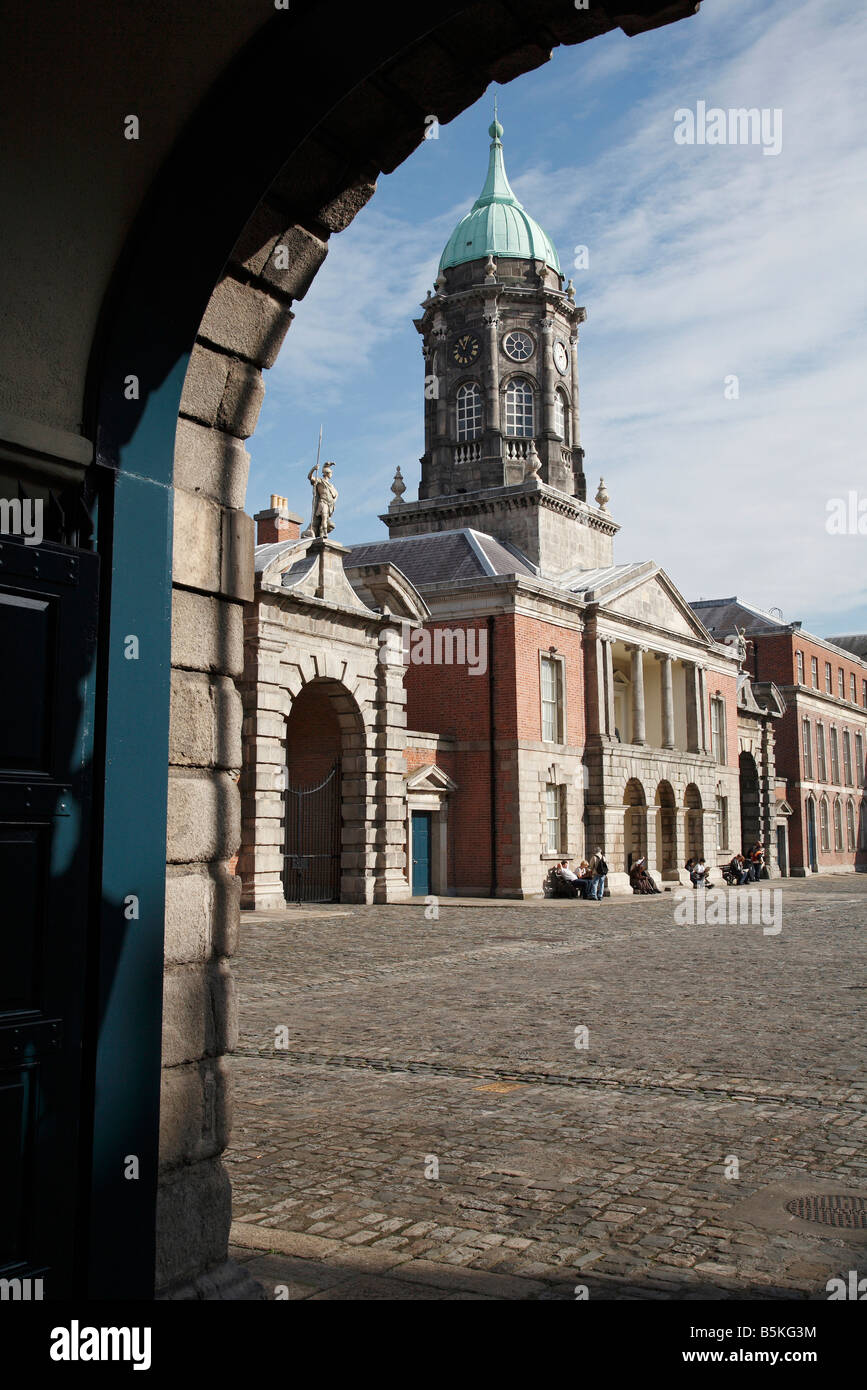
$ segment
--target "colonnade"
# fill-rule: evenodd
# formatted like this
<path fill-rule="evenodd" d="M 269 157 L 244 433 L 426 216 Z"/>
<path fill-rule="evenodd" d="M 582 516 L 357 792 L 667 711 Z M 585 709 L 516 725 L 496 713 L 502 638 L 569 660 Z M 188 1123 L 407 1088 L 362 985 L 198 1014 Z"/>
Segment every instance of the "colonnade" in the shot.
<path fill-rule="evenodd" d="M 705 754 L 710 751 L 710 735 L 708 705 L 707 669 L 701 662 L 682 661 L 665 652 L 653 652 L 654 657 L 660 664 L 662 749 L 676 748 L 674 674 L 676 660 L 684 671 L 686 722 L 686 747 L 684 751 Z M 604 737 L 615 738 L 615 724 L 613 637 L 601 636 L 596 638 L 596 661 L 598 708 L 598 730 Z M 644 657 L 651 649 L 647 644 L 625 644 L 630 656 L 632 737 L 628 741 L 637 746 L 647 746 L 647 728 Z"/>

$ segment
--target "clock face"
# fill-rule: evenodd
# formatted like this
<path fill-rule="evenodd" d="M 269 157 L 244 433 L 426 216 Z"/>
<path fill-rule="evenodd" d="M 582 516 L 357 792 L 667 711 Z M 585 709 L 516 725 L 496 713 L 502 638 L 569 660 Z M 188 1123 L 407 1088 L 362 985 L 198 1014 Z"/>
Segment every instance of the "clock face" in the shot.
<path fill-rule="evenodd" d="M 565 374 L 569 364 L 569 357 L 568 352 L 564 344 L 559 340 L 554 343 L 553 355 L 555 366 L 561 374 Z"/>
<path fill-rule="evenodd" d="M 478 338 L 473 333 L 464 333 L 456 339 L 452 349 L 454 361 L 459 365 L 468 366 L 475 362 L 479 357 L 481 350 L 481 345 Z"/>
<path fill-rule="evenodd" d="M 513 331 L 507 334 L 503 342 L 503 350 L 508 357 L 515 361 L 525 361 L 532 355 L 534 348 L 533 340 L 527 333 L 520 331 Z"/>

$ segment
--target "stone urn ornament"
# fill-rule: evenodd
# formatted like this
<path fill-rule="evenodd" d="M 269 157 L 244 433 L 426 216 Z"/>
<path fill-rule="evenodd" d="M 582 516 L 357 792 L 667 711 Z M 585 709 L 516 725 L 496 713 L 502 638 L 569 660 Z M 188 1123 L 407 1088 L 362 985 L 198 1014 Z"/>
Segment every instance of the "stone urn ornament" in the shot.
<path fill-rule="evenodd" d="M 600 483 L 595 498 L 596 503 L 600 510 L 605 510 L 609 499 L 609 494 L 606 487 L 604 479 L 600 477 Z"/>
<path fill-rule="evenodd" d="M 398 465 L 391 487 L 396 502 L 400 502 L 406 490 L 406 486 L 400 467 Z"/>
<path fill-rule="evenodd" d="M 524 480 L 534 480 L 541 483 L 540 471 L 541 461 L 535 444 L 535 440 L 531 439 L 528 446 L 526 466 L 524 476 Z"/>

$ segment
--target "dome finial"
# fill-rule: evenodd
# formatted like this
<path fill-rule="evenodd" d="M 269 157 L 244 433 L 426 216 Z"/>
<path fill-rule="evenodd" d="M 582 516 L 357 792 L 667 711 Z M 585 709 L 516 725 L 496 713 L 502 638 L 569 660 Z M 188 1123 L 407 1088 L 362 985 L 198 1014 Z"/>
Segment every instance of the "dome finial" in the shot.
<path fill-rule="evenodd" d="M 500 140 L 503 134 L 503 128 L 497 118 L 497 97 L 495 93 L 494 102 L 494 119 L 489 128 L 488 134 L 496 141 Z"/>

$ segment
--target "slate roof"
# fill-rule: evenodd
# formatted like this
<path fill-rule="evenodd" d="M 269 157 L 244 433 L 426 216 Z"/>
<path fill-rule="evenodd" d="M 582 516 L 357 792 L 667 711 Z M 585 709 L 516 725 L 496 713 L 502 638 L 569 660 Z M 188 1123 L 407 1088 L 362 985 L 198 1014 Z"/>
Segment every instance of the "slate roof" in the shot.
<path fill-rule="evenodd" d="M 390 562 L 397 566 L 417 589 L 427 585 L 501 575 L 534 575 L 535 571 L 530 562 L 489 535 L 467 528 L 429 533 L 351 546 L 345 561 L 345 568 Z"/>
<path fill-rule="evenodd" d="M 734 597 L 724 599 L 693 601 L 690 605 L 707 629 L 714 634 L 728 635 L 734 633 L 736 627 L 743 628 L 748 632 L 767 632 L 777 629 L 782 632 L 800 628 L 800 622 L 788 623 Z"/>
<path fill-rule="evenodd" d="M 256 573 L 262 573 L 273 560 L 283 553 L 300 544 L 300 540 L 284 540 L 257 545 L 254 551 L 254 569 Z"/>
<path fill-rule="evenodd" d="M 867 634 L 851 634 L 839 636 L 830 636 L 825 640 L 849 652 L 863 660 L 867 661 Z"/>
<path fill-rule="evenodd" d="M 856 634 L 838 637 L 824 637 L 804 630 L 800 621 L 787 622 L 733 597 L 728 599 L 695 601 L 689 605 L 714 636 L 724 636 L 734 633 L 736 627 L 745 629 L 746 633 L 799 633 L 803 638 L 819 642 L 831 649 L 867 662 L 867 634 Z"/>
<path fill-rule="evenodd" d="M 594 568 L 572 572 L 564 582 L 570 592 L 582 594 L 602 588 L 625 577 L 631 572 L 643 568 L 642 562 L 632 562 L 625 564 Z"/>

